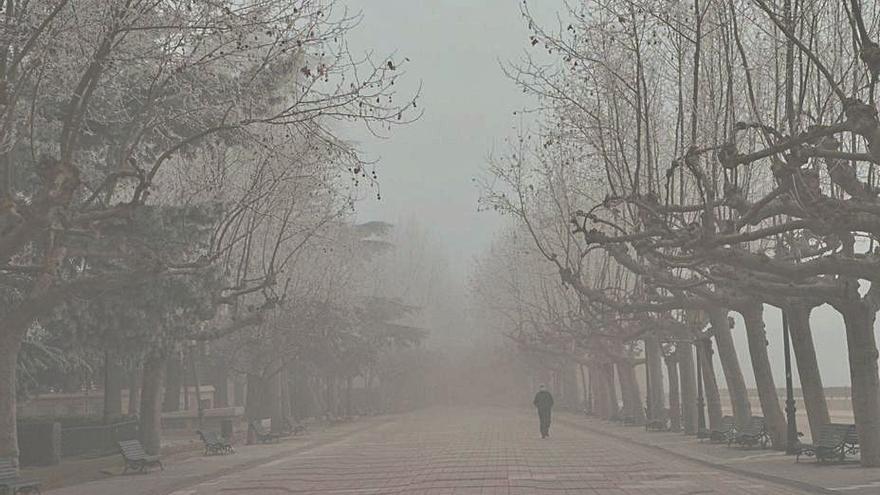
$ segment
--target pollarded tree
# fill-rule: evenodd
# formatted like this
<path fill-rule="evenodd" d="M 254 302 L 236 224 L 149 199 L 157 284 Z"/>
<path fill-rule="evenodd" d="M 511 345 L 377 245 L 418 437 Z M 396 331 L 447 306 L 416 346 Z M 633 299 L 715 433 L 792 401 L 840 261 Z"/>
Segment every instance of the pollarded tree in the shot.
<path fill-rule="evenodd" d="M 193 263 L 203 252 L 186 259 L 150 259 L 149 266 L 133 273 L 128 269 L 144 252 L 124 243 L 99 253 L 77 250 L 82 238 L 99 239 L 121 222 L 136 222 L 139 210 L 157 195 L 163 170 L 174 160 L 194 157 L 196 151 L 249 141 L 259 144 L 261 128 L 282 127 L 290 134 L 314 136 L 330 147 L 341 147 L 330 125 L 334 120 L 352 119 L 381 126 L 407 121 L 403 114 L 412 102 L 388 103 L 399 62 L 389 59 L 376 63 L 348 55 L 344 37 L 358 19 L 338 10 L 332 0 L 221 1 L 209 3 L 189 1 L 143 2 L 125 0 L 24 2 L 14 0 L 3 3 L 4 58 L 0 70 L 2 87 L 1 138 L 0 268 L 10 304 L 4 307 L 0 344 L 0 454 L 16 457 L 14 382 L 16 357 L 23 338 L 34 321 L 70 295 L 110 288 L 127 278 L 160 275 Z M 67 268 L 95 258 L 122 270 L 72 272 Z"/>
<path fill-rule="evenodd" d="M 762 327 L 758 304 L 768 302 L 789 310 L 828 301 L 843 314 L 846 325 L 858 428 L 865 436 L 864 465 L 879 463 L 880 441 L 873 437 L 878 416 L 876 347 L 871 326 L 876 312 L 875 290 L 862 297 L 857 290 L 859 279 L 874 281 L 872 253 L 874 226 L 873 146 L 878 126 L 874 101 L 876 46 L 865 26 L 859 1 L 828 9 L 816 3 L 784 2 L 781 6 L 702 3 L 691 13 L 671 13 L 623 1 L 612 3 L 595 13 L 575 16 L 566 33 L 554 35 L 537 28 L 532 42 L 563 54 L 564 72 L 560 78 L 533 65 L 518 74 L 525 85 L 553 101 L 559 124 L 548 130 L 549 143 L 566 142 L 571 134 L 585 137 L 605 172 L 608 201 L 602 201 L 599 210 L 587 207 L 576 222 L 590 249 L 598 245 L 661 291 L 661 295 L 694 294 L 710 289 L 715 296 L 748 293 L 759 299 L 743 309 L 757 376 L 768 377 L 760 358 Z M 820 35 L 825 30 L 837 31 L 842 16 L 851 20 L 853 42 Z M 805 330 L 794 331 L 805 357 L 811 357 Z M 812 424 L 821 419 L 823 407 L 808 407 Z M 666 157 L 673 166 L 661 174 L 657 156 Z M 822 388 L 817 373 L 810 373 L 814 387 Z M 674 58 L 654 57 L 669 49 Z M 768 86 L 785 88 L 783 92 L 767 92 Z M 716 307 L 731 307 L 723 299 Z"/>

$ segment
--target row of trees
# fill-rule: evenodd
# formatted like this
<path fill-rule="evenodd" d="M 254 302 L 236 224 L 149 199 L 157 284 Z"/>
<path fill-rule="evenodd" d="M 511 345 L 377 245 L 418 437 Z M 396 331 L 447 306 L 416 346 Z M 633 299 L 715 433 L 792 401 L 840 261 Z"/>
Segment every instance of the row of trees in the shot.
<path fill-rule="evenodd" d="M 522 3 L 522 15 L 531 28 L 530 48 L 539 52 L 506 69 L 514 81 L 541 101 L 540 118 L 511 144 L 510 151 L 493 158 L 484 190 L 484 205 L 514 216 L 517 225 L 495 245 L 505 255 L 488 254 L 485 263 L 494 264 L 481 286 L 504 291 L 493 278 L 528 265 L 543 273 L 513 286 L 519 314 L 509 333 L 523 344 L 570 355 L 589 365 L 599 412 L 615 414 L 614 375 L 618 375 L 626 415 L 644 416 L 632 366 L 647 358 L 652 393 L 648 409 L 655 415 L 665 409 L 661 357 L 666 356 L 671 411 L 689 433 L 695 433 L 696 383 L 694 351 L 701 357 L 710 428 L 719 424 L 721 409 L 712 356 L 716 350 L 735 418 L 741 424 L 760 408 L 776 449 L 786 445 L 785 421 L 770 366 L 763 317 L 765 304 L 780 308 L 789 327 L 811 431 L 830 421 L 808 317 L 814 308 L 827 303 L 843 316 L 855 418 L 861 444 L 861 463 L 866 466 L 880 466 L 880 388 L 874 326 L 880 292 L 877 275 L 878 208 L 876 171 L 880 141 L 875 92 L 880 65 L 876 33 L 879 6 L 874 2 L 695 0 L 687 3 L 617 1 L 569 3 L 558 27 L 548 28 L 531 15 L 527 1 Z M 742 314 L 760 405 L 750 404 L 731 332 L 730 311 Z M 545 265 L 525 264 L 537 254 Z"/>
<path fill-rule="evenodd" d="M 206 308 L 206 315 L 214 315 L 210 308 L 199 303 L 212 292 L 204 287 L 180 287 L 172 283 L 143 285 L 143 291 L 108 294 L 65 302 L 52 317 L 39 320 L 43 335 L 31 335 L 33 341 L 63 357 L 42 360 L 43 368 L 19 381 L 19 396 L 58 391 L 102 390 L 104 397 L 104 421 L 114 421 L 123 414 L 122 391 L 128 387 L 128 413 L 140 418 L 143 441 L 158 445 L 161 413 L 196 409 L 202 414 L 200 386 L 213 386 L 214 407 L 245 405 L 245 416 L 252 421 L 271 417 L 273 426 L 282 429 L 298 419 L 323 416 L 338 417 L 385 411 L 404 406 L 394 389 L 405 388 L 407 378 L 418 383 L 417 373 L 433 359 L 428 351 L 420 348 L 428 333 L 419 327 L 421 309 L 407 302 L 411 298 L 394 290 L 377 291 L 374 284 L 391 285 L 400 278 L 376 268 L 411 257 L 403 254 L 412 244 L 399 233 L 405 230 L 380 222 L 357 224 L 341 221 L 321 229 L 320 234 L 298 253 L 299 260 L 287 271 L 291 279 L 284 291 L 285 300 L 270 308 L 260 309 L 260 318 L 245 326 L 221 326 L 223 334 L 210 331 L 211 321 L 194 314 Z M 415 292 L 430 287 L 431 280 L 423 275 L 407 281 Z M 23 350 L 24 363 L 41 362 L 36 348 Z M 134 300 L 138 302 L 138 313 L 119 309 Z M 420 355 L 426 362 L 401 362 L 411 355 Z M 151 379 L 156 381 L 161 391 L 150 392 Z M 156 359 L 155 369 L 146 368 L 147 359 Z M 171 326 L 156 334 L 164 319 Z M 192 278 L 174 278 L 174 282 L 192 282 Z M 415 253 L 425 259 L 430 253 L 422 251 Z"/>
<path fill-rule="evenodd" d="M 338 286 L 316 283 L 338 268 L 340 274 L 372 257 L 370 235 L 346 218 L 376 174 L 353 146 L 339 137 L 339 122 L 355 121 L 379 134 L 417 117 L 414 94 L 399 102 L 393 87 L 402 73 L 399 60 L 361 58 L 347 49 L 346 36 L 359 19 L 332 0 L 224 0 L 208 2 L 189 0 L 4 0 L 0 5 L 0 292 L 0 456 L 17 456 L 16 404 L 19 370 L 31 376 L 60 354 L 52 349 L 76 346 L 142 364 L 140 415 L 146 446 L 158 449 L 162 387 L 167 358 L 184 343 L 205 342 L 234 346 L 252 373 L 259 359 L 264 377 L 287 364 L 279 355 L 260 355 L 273 338 L 283 351 L 293 320 L 327 317 L 307 330 L 329 333 L 321 345 L 332 345 L 334 354 L 363 352 L 350 339 L 373 339 L 370 345 L 385 345 L 385 337 L 350 331 L 395 314 L 345 302 Z M 219 342 L 243 337 L 250 330 L 251 345 Z M 340 245 L 348 258 L 326 254 Z M 347 323 L 341 327 L 328 322 L 331 317 Z"/>

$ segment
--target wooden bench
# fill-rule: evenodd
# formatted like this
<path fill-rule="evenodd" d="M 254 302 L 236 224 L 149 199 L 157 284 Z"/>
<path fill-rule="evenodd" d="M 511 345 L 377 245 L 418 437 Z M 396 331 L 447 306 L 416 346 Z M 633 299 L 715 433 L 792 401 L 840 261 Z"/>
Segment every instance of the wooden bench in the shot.
<path fill-rule="evenodd" d="M 119 449 L 125 463 L 123 474 L 126 474 L 130 469 L 143 473 L 148 467 L 157 466 L 164 471 L 164 467 L 158 455 L 148 455 L 139 440 L 129 440 L 118 442 Z"/>
<path fill-rule="evenodd" d="M 644 427 L 645 425 L 645 431 L 669 431 L 668 419 L 655 418 L 651 419 L 647 408 L 644 408 L 646 421 Z M 666 413 L 665 409 L 663 412 Z"/>
<path fill-rule="evenodd" d="M 259 443 L 267 443 L 279 441 L 282 436 L 281 434 L 271 431 L 265 427 L 261 421 L 252 421 L 249 426 L 254 432 L 256 439 Z"/>
<path fill-rule="evenodd" d="M 811 457 L 816 456 L 817 462 L 836 461 L 843 461 L 847 452 L 847 440 L 850 432 L 855 430 L 854 425 L 830 423 L 822 426 L 818 431 L 816 440 L 811 444 L 800 444 L 797 451 L 796 462 L 798 462 L 801 455 Z"/>
<path fill-rule="evenodd" d="M 204 431 L 197 430 L 197 432 L 204 444 L 205 448 L 205 455 L 221 455 L 235 453 L 231 443 L 216 433 L 211 431 Z"/>
<path fill-rule="evenodd" d="M 40 482 L 32 480 L 26 480 L 19 477 L 18 470 L 15 465 L 12 458 L 0 458 L 0 493 L 8 495 L 14 495 L 22 493 L 40 493 Z"/>
<path fill-rule="evenodd" d="M 849 427 L 850 427 L 845 440 L 845 453 L 851 455 L 858 454 L 860 450 L 859 445 L 859 439 L 857 430 L 855 424 L 850 424 Z"/>
<path fill-rule="evenodd" d="M 645 431 L 651 431 L 660 432 L 669 430 L 668 420 L 664 419 L 653 419 L 645 423 Z"/>
<path fill-rule="evenodd" d="M 734 442 L 739 445 L 745 447 L 752 447 L 759 444 L 762 448 L 766 448 L 770 439 L 766 429 L 766 424 L 764 418 L 760 416 L 752 416 L 748 424 L 741 431 L 737 431 L 728 444 L 729 446 Z"/>
<path fill-rule="evenodd" d="M 297 436 L 306 432 L 306 425 L 299 423 L 294 424 L 288 419 L 283 420 L 283 428 L 278 432 L 282 437 Z"/>
<path fill-rule="evenodd" d="M 718 428 L 710 430 L 709 437 L 710 442 L 715 443 L 727 443 L 729 444 L 736 434 L 736 426 L 734 416 L 723 416 L 719 425 Z"/>

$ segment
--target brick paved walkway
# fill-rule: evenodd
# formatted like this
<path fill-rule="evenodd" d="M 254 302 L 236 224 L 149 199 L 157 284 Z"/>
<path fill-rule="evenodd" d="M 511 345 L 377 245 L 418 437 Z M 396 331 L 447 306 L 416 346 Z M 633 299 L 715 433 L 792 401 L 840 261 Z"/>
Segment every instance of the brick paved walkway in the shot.
<path fill-rule="evenodd" d="M 176 491 L 173 495 L 242 494 L 359 494 L 468 495 L 594 494 L 609 495 L 640 494 L 793 494 L 806 492 L 717 470 L 695 462 L 666 457 L 652 449 L 611 440 L 607 437 L 561 424 L 554 425 L 549 441 L 538 437 L 536 420 L 527 410 L 517 411 L 498 409 L 449 409 L 419 412 L 316 448 Z"/>

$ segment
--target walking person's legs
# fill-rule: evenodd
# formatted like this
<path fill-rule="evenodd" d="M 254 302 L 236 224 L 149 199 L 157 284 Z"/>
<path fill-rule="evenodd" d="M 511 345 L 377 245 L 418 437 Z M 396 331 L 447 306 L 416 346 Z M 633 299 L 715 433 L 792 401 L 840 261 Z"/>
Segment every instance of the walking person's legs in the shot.
<path fill-rule="evenodd" d="M 542 412 L 539 414 L 540 424 L 540 430 L 542 438 L 547 438 L 549 435 L 549 428 L 550 420 L 548 412 Z"/>
<path fill-rule="evenodd" d="M 551 412 L 549 409 L 546 414 L 545 422 L 545 437 L 549 437 L 549 431 L 551 423 Z"/>

